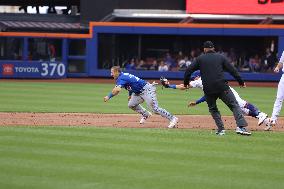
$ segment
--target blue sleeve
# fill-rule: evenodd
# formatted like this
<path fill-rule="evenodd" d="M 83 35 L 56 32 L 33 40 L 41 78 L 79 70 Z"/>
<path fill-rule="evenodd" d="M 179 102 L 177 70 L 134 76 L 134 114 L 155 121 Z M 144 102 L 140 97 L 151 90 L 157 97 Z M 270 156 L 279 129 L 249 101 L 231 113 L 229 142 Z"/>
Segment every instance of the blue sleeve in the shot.
<path fill-rule="evenodd" d="M 131 89 L 130 91 L 127 92 L 129 92 L 129 96 L 131 96 L 133 92 Z"/>
<path fill-rule="evenodd" d="M 116 86 L 119 86 L 120 88 L 124 88 L 127 82 L 125 80 L 119 79 L 116 81 Z"/>
<path fill-rule="evenodd" d="M 202 103 L 202 102 L 206 101 L 205 96 L 202 96 L 201 98 L 196 101 L 196 104 Z"/>
<path fill-rule="evenodd" d="M 174 84 L 172 84 L 167 87 L 169 88 L 176 89 L 176 85 Z"/>

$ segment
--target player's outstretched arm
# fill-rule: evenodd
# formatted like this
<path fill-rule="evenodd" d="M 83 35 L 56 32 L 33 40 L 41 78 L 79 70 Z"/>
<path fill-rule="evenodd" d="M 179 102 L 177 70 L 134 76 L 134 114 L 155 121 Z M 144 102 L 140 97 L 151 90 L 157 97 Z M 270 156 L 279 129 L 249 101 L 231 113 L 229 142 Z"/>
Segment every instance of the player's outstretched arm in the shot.
<path fill-rule="evenodd" d="M 180 84 L 178 85 L 174 84 L 170 84 L 169 80 L 164 77 L 161 77 L 160 80 L 161 84 L 166 88 L 169 88 L 182 90 L 188 89 L 183 85 L 185 84 Z M 191 87 L 190 84 L 189 87 Z"/>
<path fill-rule="evenodd" d="M 205 96 L 202 96 L 201 98 L 195 101 L 191 101 L 188 103 L 188 107 L 191 107 L 206 101 Z"/>
<path fill-rule="evenodd" d="M 117 87 L 114 87 L 112 91 L 106 96 L 104 98 L 104 102 L 106 102 L 113 97 L 117 95 L 118 95 L 121 90 L 121 87 L 115 86 Z"/>
<path fill-rule="evenodd" d="M 178 89 L 181 90 L 185 90 L 189 88 L 184 87 L 184 84 L 177 84 L 179 85 L 173 84 L 168 84 L 170 85 L 166 88 Z M 189 86 L 190 88 L 190 85 Z"/>
<path fill-rule="evenodd" d="M 189 89 L 185 87 L 184 84 L 178 84 L 180 85 L 176 85 L 176 89 L 183 90 Z M 190 84 L 189 87 L 191 87 Z"/>

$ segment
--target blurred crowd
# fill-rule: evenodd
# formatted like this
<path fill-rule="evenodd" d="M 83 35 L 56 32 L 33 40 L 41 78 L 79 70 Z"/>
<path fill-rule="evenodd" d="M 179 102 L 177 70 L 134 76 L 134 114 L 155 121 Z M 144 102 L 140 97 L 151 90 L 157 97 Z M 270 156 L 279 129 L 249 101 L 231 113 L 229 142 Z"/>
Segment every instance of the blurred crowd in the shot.
<path fill-rule="evenodd" d="M 185 53 L 181 51 L 177 53 L 167 53 L 162 57 L 154 58 L 150 57 L 143 59 L 138 59 L 134 57 L 129 60 L 125 61 L 122 66 L 126 70 L 146 70 L 169 71 L 184 71 L 202 52 L 198 49 L 192 49 L 189 53 Z M 238 71 L 243 72 L 271 72 L 275 66 L 277 62 L 277 55 L 270 48 L 266 48 L 264 53 L 257 53 L 248 55 L 244 52 L 238 54 L 233 47 L 227 51 L 223 51 L 220 47 L 220 49 L 216 49 L 218 53 L 224 55 L 229 61 Z"/>

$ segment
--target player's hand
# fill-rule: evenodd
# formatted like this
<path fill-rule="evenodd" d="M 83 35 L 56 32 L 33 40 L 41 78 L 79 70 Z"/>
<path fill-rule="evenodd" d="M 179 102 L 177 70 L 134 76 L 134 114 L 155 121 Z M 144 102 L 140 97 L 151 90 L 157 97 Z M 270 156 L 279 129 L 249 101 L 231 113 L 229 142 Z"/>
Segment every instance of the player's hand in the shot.
<path fill-rule="evenodd" d="M 184 88 L 189 89 L 189 85 L 183 85 Z"/>
<path fill-rule="evenodd" d="M 191 107 L 196 106 L 196 102 L 195 101 L 191 101 L 188 103 L 188 107 Z"/>
<path fill-rule="evenodd" d="M 107 102 L 109 99 L 109 97 L 107 96 L 104 97 L 104 102 Z"/>
<path fill-rule="evenodd" d="M 244 82 L 243 85 L 239 86 L 242 88 L 246 88 L 246 84 Z"/>
<path fill-rule="evenodd" d="M 180 84 L 179 87 L 180 90 L 187 90 L 188 88 L 189 87 L 185 87 L 184 84 Z"/>
<path fill-rule="evenodd" d="M 158 82 L 157 84 L 154 80 L 152 83 L 152 85 L 158 85 Z"/>
<path fill-rule="evenodd" d="M 131 97 L 132 96 L 128 96 L 128 101 L 130 101 Z"/>
<path fill-rule="evenodd" d="M 168 81 L 165 82 L 167 83 L 165 84 L 170 85 L 170 82 Z"/>
<path fill-rule="evenodd" d="M 275 73 L 279 73 L 280 70 L 279 69 L 277 65 L 274 70 Z"/>

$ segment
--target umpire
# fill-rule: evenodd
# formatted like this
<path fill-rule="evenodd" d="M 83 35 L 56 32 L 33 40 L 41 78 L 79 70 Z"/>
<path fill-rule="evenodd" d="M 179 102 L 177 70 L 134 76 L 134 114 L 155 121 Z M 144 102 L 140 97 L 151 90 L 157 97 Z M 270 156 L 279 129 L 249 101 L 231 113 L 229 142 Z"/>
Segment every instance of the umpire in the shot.
<path fill-rule="evenodd" d="M 184 86 L 188 87 L 189 83 L 189 79 L 192 73 L 196 70 L 200 70 L 201 75 L 202 79 L 203 88 L 207 104 L 210 112 L 218 128 L 216 135 L 224 135 L 225 133 L 224 125 L 219 111 L 216 102 L 219 97 L 230 109 L 233 113 L 237 125 L 236 132 L 237 134 L 246 135 L 251 135 L 251 133 L 244 128 L 248 125 L 234 96 L 228 85 L 228 84 L 224 77 L 224 71 L 229 72 L 238 82 L 241 87 L 247 87 L 237 71 L 229 62 L 224 56 L 220 54 L 215 52 L 214 48 L 214 44 L 210 41 L 206 41 L 203 45 L 204 50 L 204 54 L 200 55 L 186 70 L 184 76 Z"/>

